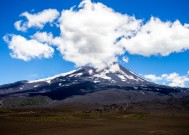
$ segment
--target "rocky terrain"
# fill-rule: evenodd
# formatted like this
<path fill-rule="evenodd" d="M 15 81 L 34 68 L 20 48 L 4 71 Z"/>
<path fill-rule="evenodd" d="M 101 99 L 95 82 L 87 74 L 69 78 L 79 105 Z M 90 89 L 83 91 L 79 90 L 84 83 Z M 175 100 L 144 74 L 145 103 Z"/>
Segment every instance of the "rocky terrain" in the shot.
<path fill-rule="evenodd" d="M 173 98 L 181 98 L 189 95 L 189 89 L 187 88 L 172 87 L 161 85 L 156 84 L 148 81 L 136 74 L 120 65 L 116 64 L 110 67 L 100 70 L 90 67 L 82 67 L 70 72 L 61 74 L 51 77 L 43 79 L 31 81 L 21 81 L 10 84 L 0 86 L 0 107 L 19 107 L 40 106 L 40 107 L 44 106 L 48 107 L 61 104 L 68 103 L 84 103 L 115 104 L 128 103 L 145 101 L 162 100 Z"/>

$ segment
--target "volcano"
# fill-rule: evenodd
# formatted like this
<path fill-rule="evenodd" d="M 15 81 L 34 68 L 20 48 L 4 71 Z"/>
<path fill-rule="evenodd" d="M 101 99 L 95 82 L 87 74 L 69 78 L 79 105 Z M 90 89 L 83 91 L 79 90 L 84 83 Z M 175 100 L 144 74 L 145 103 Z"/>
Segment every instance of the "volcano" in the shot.
<path fill-rule="evenodd" d="M 50 102 L 55 102 L 53 101 L 64 103 L 76 102 L 79 103 L 118 103 L 137 102 L 149 100 L 163 99 L 172 98 L 172 97 L 177 98 L 183 97 L 189 95 L 189 88 L 172 87 L 161 85 L 148 81 L 136 74 L 122 66 L 117 64 L 111 66 L 101 70 L 88 66 L 82 67 L 67 73 L 59 74 L 55 76 L 47 78 L 31 81 L 21 81 L 10 84 L 0 86 L 0 101 L 7 101 L 15 99 L 30 98 L 40 97 L 44 97 L 48 98 Z"/>

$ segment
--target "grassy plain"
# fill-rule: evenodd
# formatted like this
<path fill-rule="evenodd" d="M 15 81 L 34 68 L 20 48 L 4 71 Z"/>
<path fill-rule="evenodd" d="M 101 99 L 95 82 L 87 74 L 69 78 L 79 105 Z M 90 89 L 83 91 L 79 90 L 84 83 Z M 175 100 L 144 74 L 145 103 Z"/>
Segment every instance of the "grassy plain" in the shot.
<path fill-rule="evenodd" d="M 115 108 L 111 110 L 93 109 L 85 110 L 87 109 L 74 109 L 71 107 L 78 108 L 70 105 L 71 106 L 65 106 L 53 108 L 19 109 L 0 109 L 0 135 L 189 135 L 189 115 L 188 110 L 170 109 L 140 110 L 136 111 L 136 109 L 119 110 Z"/>

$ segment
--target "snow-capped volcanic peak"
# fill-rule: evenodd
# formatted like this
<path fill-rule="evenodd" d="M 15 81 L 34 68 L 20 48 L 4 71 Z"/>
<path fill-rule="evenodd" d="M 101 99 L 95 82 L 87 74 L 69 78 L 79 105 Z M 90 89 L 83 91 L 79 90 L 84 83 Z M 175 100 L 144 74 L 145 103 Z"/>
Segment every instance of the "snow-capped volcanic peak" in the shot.
<path fill-rule="evenodd" d="M 147 81 L 130 71 L 120 65 L 116 64 L 112 65 L 111 66 L 101 70 L 96 69 L 92 67 L 86 66 L 82 67 L 67 73 L 59 74 L 55 76 L 43 79 L 41 79 L 27 82 L 30 84 L 41 83 L 46 83 L 50 85 L 51 84 L 56 83 L 60 83 L 71 86 L 69 85 L 75 84 L 80 82 L 84 82 L 88 81 L 94 83 L 98 83 L 102 85 L 109 85 L 127 86 L 131 85 L 133 86 L 146 85 L 151 83 Z M 66 84 L 65 83 L 65 82 L 70 82 Z"/>
<path fill-rule="evenodd" d="M 72 71 L 60 74 L 50 77 L 42 79 L 35 80 L 29 81 L 27 82 L 30 83 L 43 82 L 51 83 L 51 79 L 52 80 L 58 77 L 62 77 L 72 74 L 78 70 L 74 70 Z"/>
<path fill-rule="evenodd" d="M 114 80 L 108 75 L 111 73 L 119 73 L 123 72 L 120 68 L 118 64 L 113 64 L 115 65 L 111 65 L 111 66 L 104 69 L 100 71 L 96 74 L 95 73 L 94 77 L 110 80 Z"/>
<path fill-rule="evenodd" d="M 113 73 L 120 72 L 122 72 L 122 70 L 121 70 L 119 65 L 117 64 L 113 64 L 115 65 L 110 66 L 109 71 Z"/>
<path fill-rule="evenodd" d="M 97 77 L 110 80 L 114 80 L 115 83 L 118 79 L 119 77 L 120 81 L 128 82 L 130 80 L 138 82 L 142 81 L 140 82 L 147 81 L 143 79 L 137 75 L 132 72 L 131 72 L 123 67 L 117 64 L 115 64 L 111 66 L 105 69 L 104 69 L 94 76 Z"/>
<path fill-rule="evenodd" d="M 147 81 L 136 74 L 127 69 L 120 65 L 116 64 L 101 70 L 99 70 L 89 66 L 85 66 L 77 69 L 70 72 L 65 73 L 56 75 L 48 78 L 31 81 L 21 81 L 6 85 L 2 86 L 0 86 L 0 94 L 2 94 L 6 95 L 14 93 L 19 95 L 32 96 L 39 95 L 52 97 L 50 98 L 54 99 L 58 99 L 56 100 L 63 99 L 75 95 L 83 95 L 87 93 L 95 92 L 103 90 L 119 90 L 117 89 L 126 90 L 134 90 L 147 92 L 151 91 L 160 92 L 158 91 L 163 91 L 164 93 L 168 93 L 170 91 L 175 91 L 175 89 L 170 88 L 166 86 L 161 86 L 157 84 Z"/>
<path fill-rule="evenodd" d="M 187 95 L 186 89 L 173 88 L 166 86 L 162 86 L 145 80 L 138 75 L 132 72 L 118 64 L 115 64 L 111 66 L 101 70 L 96 69 L 92 67 L 87 66 L 79 68 L 70 72 L 65 73 L 56 75 L 52 77 L 47 78 L 33 81 L 21 81 L 10 84 L 0 86 L 0 94 L 2 98 L 2 96 L 19 97 L 30 97 L 39 96 L 48 97 L 54 100 L 65 100 L 69 98 L 81 96 L 86 96 L 91 93 L 94 94 L 99 92 L 108 93 L 113 96 L 103 96 L 109 101 L 111 97 L 114 102 L 114 92 L 118 93 L 119 97 L 122 96 L 122 92 L 126 90 L 126 96 L 123 97 L 129 97 L 129 100 L 133 101 L 134 97 L 139 100 L 147 93 L 152 93 L 155 100 L 157 95 L 163 96 L 161 94 L 173 96 L 172 95 L 178 96 Z M 142 96 L 138 96 L 137 92 Z M 130 93 L 131 97 L 129 96 L 127 94 Z M 98 97 L 102 95 L 97 94 Z M 134 93 L 137 93 L 136 97 Z M 95 101 L 97 99 L 95 95 Z M 114 91 L 112 94 L 112 90 Z"/>

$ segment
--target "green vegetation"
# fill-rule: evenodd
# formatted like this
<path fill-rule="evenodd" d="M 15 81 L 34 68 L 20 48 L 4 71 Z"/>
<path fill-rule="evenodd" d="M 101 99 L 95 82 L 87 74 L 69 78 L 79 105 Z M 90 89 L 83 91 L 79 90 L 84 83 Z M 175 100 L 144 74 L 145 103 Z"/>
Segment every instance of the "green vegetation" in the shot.
<path fill-rule="evenodd" d="M 44 97 L 38 97 L 36 98 L 25 98 L 16 102 L 12 104 L 12 107 L 21 107 L 35 105 L 40 105 L 48 103 L 48 100 Z"/>
<path fill-rule="evenodd" d="M 60 121 L 79 120 L 110 120 L 115 119 L 113 120 L 120 119 L 129 119 L 136 118 L 138 119 L 147 117 L 143 114 L 136 114 L 130 113 L 132 114 L 128 114 L 121 112 L 102 112 L 92 111 L 88 112 L 84 111 L 59 111 L 45 110 L 45 111 L 41 109 L 37 110 L 27 109 L 10 109 L 12 110 L 6 109 L 0 109 L 0 117 L 3 116 L 7 116 L 3 118 L 6 119 L 15 119 L 31 121 Z M 25 104 L 19 104 L 22 105 L 27 105 L 31 103 L 39 103 L 35 101 L 26 100 L 28 101 L 23 103 Z"/>

